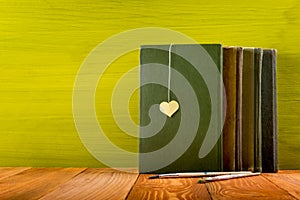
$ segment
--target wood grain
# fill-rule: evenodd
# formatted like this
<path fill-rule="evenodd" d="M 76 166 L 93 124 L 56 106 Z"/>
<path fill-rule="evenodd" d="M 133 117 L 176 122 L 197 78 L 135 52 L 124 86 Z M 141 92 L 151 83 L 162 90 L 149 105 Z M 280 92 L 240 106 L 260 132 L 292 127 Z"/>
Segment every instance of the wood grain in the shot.
<path fill-rule="evenodd" d="M 286 191 L 293 196 L 298 199 L 300 199 L 300 172 L 298 171 L 279 171 L 279 173 L 278 174 L 272 173 L 267 173 L 262 175 L 267 178 L 269 180 L 280 188 L 281 188 Z"/>
<path fill-rule="evenodd" d="M 7 199 L 11 200 L 18 199 L 38 199 L 42 196 L 50 192 L 63 183 L 69 180 L 78 174 L 85 170 L 85 168 L 32 168 L 27 170 L 13 176 L 0 180 L 0 195 L 1 199 Z"/>
<path fill-rule="evenodd" d="M 211 199 L 205 185 L 197 184 L 197 178 L 187 178 L 181 179 L 183 178 L 157 179 L 148 179 L 152 175 L 145 174 L 141 174 L 139 177 L 137 182 L 134 187 L 129 194 L 127 199 L 132 200 L 141 199 L 145 200 L 176 199 Z"/>
<path fill-rule="evenodd" d="M 17 174 L 22 172 L 28 169 L 31 169 L 28 167 L 7 167 L 3 168 L 0 168 L 0 180 L 5 178 L 10 177 Z"/>
<path fill-rule="evenodd" d="M 57 199 L 66 200 L 70 199 L 75 200 L 112 199 L 120 200 L 124 199 L 137 200 L 141 199 L 145 200 L 178 199 L 258 199 L 299 199 L 300 183 L 300 171 L 279 171 L 279 173 L 265 173 L 259 176 L 220 181 L 203 184 L 197 184 L 198 178 L 179 178 L 149 179 L 150 174 L 138 174 L 136 169 L 125 169 L 133 173 L 124 172 L 119 169 L 95 168 L 33 168 L 21 170 L 21 168 L 0 168 L 0 174 L 7 174 L 7 177 L 0 180 L 0 200 L 36 199 L 47 200 Z"/>
<path fill-rule="evenodd" d="M 228 180 L 212 182 L 210 183 L 205 183 L 212 198 L 213 199 L 296 199 L 286 191 L 278 187 L 268 180 L 262 176 L 256 176 L 254 177 L 248 177 Z"/>
<path fill-rule="evenodd" d="M 107 199 L 111 200 L 115 199 L 117 200 L 121 199 L 125 199 L 128 193 L 133 186 L 138 176 L 138 173 L 127 173 L 119 171 L 106 170 L 98 169 L 88 169 L 77 176 L 70 181 L 62 185 L 54 191 L 43 197 L 42 200 L 50 200 L 55 199 L 68 200 L 66 199 L 74 200 L 103 199 Z"/>

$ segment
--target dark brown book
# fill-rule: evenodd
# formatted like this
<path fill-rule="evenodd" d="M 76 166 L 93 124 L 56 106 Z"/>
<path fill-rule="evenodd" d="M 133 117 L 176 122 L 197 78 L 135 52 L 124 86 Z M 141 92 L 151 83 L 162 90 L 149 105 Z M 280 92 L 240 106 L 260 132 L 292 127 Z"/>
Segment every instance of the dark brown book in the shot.
<path fill-rule="evenodd" d="M 236 136 L 235 143 L 236 141 L 235 148 L 236 152 L 235 153 L 235 170 L 237 171 L 241 171 L 242 169 L 242 79 L 243 59 L 243 48 L 239 47 L 237 47 L 236 64 Z"/>
<path fill-rule="evenodd" d="M 242 143 L 242 170 L 249 170 L 254 171 L 254 114 L 255 105 L 254 98 L 254 59 L 254 48 L 244 48 L 243 53 L 243 69 L 242 80 L 243 78 L 242 87 Z"/>
<path fill-rule="evenodd" d="M 261 121 L 262 119 L 262 127 L 261 125 L 262 133 L 262 172 L 278 172 L 278 144 L 277 115 L 277 109 L 276 86 L 276 59 L 277 55 L 275 49 L 268 49 L 263 51 L 262 79 L 261 97 L 262 115 Z"/>
<path fill-rule="evenodd" d="M 235 167 L 236 135 L 236 81 L 237 51 L 237 47 L 223 47 L 223 81 L 225 88 L 225 94 L 223 98 L 224 101 L 223 106 L 225 118 L 223 129 L 223 167 L 224 171 L 234 171 Z"/>

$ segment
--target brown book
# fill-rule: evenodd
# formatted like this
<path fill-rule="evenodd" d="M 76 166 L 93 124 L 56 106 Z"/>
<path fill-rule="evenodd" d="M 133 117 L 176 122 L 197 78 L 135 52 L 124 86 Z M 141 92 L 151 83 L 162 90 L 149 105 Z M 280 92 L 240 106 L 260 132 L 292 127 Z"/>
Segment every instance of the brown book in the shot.
<path fill-rule="evenodd" d="M 242 170 L 249 170 L 254 171 L 254 120 L 255 122 L 254 113 L 255 108 L 254 85 L 254 48 L 244 48 L 243 53 L 243 73 L 242 77 L 243 81 L 242 86 L 243 86 L 242 91 Z"/>
<path fill-rule="evenodd" d="M 234 171 L 235 167 L 236 135 L 236 88 L 237 54 L 237 47 L 223 47 L 223 81 L 225 88 L 225 93 L 223 98 L 224 102 L 223 105 L 224 109 L 225 119 L 223 129 L 223 167 L 224 171 Z"/>
<path fill-rule="evenodd" d="M 237 171 L 241 171 L 242 169 L 242 79 L 243 59 L 243 48 L 239 47 L 237 47 L 236 64 L 236 136 L 235 143 L 236 141 L 235 148 L 235 170 Z"/>

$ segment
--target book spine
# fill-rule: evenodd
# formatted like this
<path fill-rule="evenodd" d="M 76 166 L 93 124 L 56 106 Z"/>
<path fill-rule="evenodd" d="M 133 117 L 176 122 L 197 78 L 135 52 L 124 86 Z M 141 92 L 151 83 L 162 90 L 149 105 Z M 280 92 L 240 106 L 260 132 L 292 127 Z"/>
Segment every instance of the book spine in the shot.
<path fill-rule="evenodd" d="M 260 48 L 255 48 L 254 53 L 255 53 L 254 60 L 255 58 L 254 69 L 254 75 L 255 83 L 254 90 L 255 94 L 254 95 L 255 99 L 254 122 L 254 151 L 254 171 L 259 172 L 263 171 L 262 170 L 262 156 L 261 147 L 262 143 L 261 124 L 261 80 L 262 82 L 261 74 L 262 66 L 263 50 Z"/>
<path fill-rule="evenodd" d="M 223 47 L 223 80 L 225 88 L 225 94 L 223 99 L 224 109 L 226 111 L 226 115 L 223 130 L 223 167 L 224 171 L 235 171 L 235 148 L 236 130 L 235 132 L 236 124 L 236 64 L 237 58 L 236 60 L 237 47 Z"/>
<path fill-rule="evenodd" d="M 247 170 L 254 171 L 254 48 L 245 48 L 243 52 L 243 77 L 242 106 L 242 160 L 243 164 L 242 169 Z"/>
<path fill-rule="evenodd" d="M 235 170 L 237 171 L 241 171 L 242 169 L 242 79 L 243 59 L 243 48 L 239 47 L 237 48 L 236 63 L 236 141 L 236 146 L 235 159 L 236 157 L 235 166 Z"/>
<path fill-rule="evenodd" d="M 276 59 L 277 55 L 275 49 L 268 49 L 263 51 L 263 55 L 262 78 L 262 87 L 261 91 L 262 99 L 262 156 L 262 172 L 278 172 L 278 144 L 277 115 L 277 109 L 276 86 Z"/>

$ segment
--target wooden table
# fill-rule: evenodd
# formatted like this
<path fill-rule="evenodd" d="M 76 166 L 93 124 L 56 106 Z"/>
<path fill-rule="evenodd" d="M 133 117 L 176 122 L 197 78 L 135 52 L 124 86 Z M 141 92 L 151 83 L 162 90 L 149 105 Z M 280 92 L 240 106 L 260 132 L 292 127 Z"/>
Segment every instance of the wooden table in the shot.
<path fill-rule="evenodd" d="M 0 199 L 22 199 L 26 200 L 31 199 L 44 199 L 42 200 L 65 199 L 79 200 L 88 199 L 131 199 L 136 200 L 145 199 L 149 199 L 153 200 L 158 199 L 300 199 L 300 171 L 281 171 L 275 174 L 266 173 L 259 176 L 242 178 L 201 184 L 197 183 L 198 178 L 180 178 L 158 179 L 147 179 L 151 175 L 139 174 L 133 169 L 128 173 L 111 169 L 87 168 L 0 168 Z"/>

